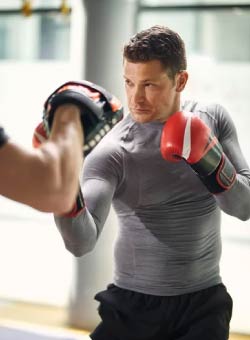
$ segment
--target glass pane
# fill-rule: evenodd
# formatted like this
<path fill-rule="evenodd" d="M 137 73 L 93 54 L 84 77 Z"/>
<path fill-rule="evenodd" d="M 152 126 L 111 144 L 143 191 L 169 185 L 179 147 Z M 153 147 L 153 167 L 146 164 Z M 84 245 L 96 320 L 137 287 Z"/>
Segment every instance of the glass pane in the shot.
<path fill-rule="evenodd" d="M 218 4 L 218 0 L 140 0 L 140 4 L 142 5 L 149 6 L 158 6 L 177 5 L 189 5 L 187 4 L 193 5 L 198 4 L 196 5 L 209 4 L 215 4 L 213 5 L 224 4 L 249 4 L 249 0 L 236 0 L 238 1 L 232 0 L 220 0 Z"/>
<path fill-rule="evenodd" d="M 250 41 L 249 37 L 250 27 L 250 11 L 174 11 L 170 12 L 166 11 L 148 11 L 140 13 L 138 23 L 138 31 L 156 24 L 166 25 L 179 33 L 185 41 L 188 54 L 193 54 L 211 57 L 219 61 L 239 61 L 244 62 L 250 60 Z"/>
<path fill-rule="evenodd" d="M 56 16 L 44 15 L 41 17 L 40 34 L 39 57 L 42 59 L 69 59 L 70 41 L 70 24 L 68 18 L 64 18 L 59 15 Z"/>
<path fill-rule="evenodd" d="M 56 14 L 43 14 L 41 15 L 35 14 L 25 18 L 22 14 L 17 14 L 5 15 L 0 11 L 0 59 L 17 60 L 55 59 L 60 60 L 69 60 L 70 36 L 70 16 L 64 16 L 60 13 Z"/>

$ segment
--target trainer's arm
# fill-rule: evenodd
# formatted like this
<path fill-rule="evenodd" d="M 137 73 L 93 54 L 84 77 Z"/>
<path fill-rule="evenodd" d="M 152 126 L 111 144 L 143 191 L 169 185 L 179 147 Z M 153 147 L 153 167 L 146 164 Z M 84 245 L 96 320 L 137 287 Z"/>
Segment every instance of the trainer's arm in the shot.
<path fill-rule="evenodd" d="M 235 182 L 231 189 L 215 196 L 215 198 L 220 207 L 224 212 L 228 214 L 236 217 L 244 221 L 250 219 L 250 170 L 248 165 L 243 154 L 239 144 L 236 130 L 234 125 L 230 117 L 224 112 L 226 119 L 221 122 L 222 138 L 220 141 L 222 145 L 224 151 L 227 156 L 235 167 L 237 173 Z"/>
<path fill-rule="evenodd" d="M 83 134 L 80 121 L 79 110 L 75 105 L 63 105 L 58 108 L 55 117 L 50 137 L 40 148 L 29 150 L 9 140 L 0 149 L 0 194 L 14 200 L 28 205 L 39 210 L 46 212 L 52 212 L 60 214 L 69 211 L 74 203 L 78 188 L 79 174 L 82 163 L 82 156 Z"/>

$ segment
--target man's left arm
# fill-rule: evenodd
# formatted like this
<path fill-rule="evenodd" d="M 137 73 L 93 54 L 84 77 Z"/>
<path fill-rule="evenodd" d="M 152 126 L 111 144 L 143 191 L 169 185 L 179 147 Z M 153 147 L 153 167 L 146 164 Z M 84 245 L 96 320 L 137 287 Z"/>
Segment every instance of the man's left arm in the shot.
<path fill-rule="evenodd" d="M 236 129 L 234 124 L 231 118 L 223 107 L 219 107 L 221 111 L 219 129 L 220 129 L 219 134 L 220 132 L 219 140 L 222 146 L 223 151 L 231 162 L 234 167 L 236 171 L 236 176 L 235 181 L 233 185 L 230 189 L 223 192 L 219 194 L 214 196 L 218 204 L 223 211 L 228 214 L 236 217 L 242 220 L 246 220 L 250 218 L 250 170 L 246 160 L 243 154 L 239 143 Z"/>
<path fill-rule="evenodd" d="M 226 213 L 242 220 L 246 220 L 250 218 L 250 172 L 249 167 L 242 153 L 238 140 L 236 129 L 232 120 L 226 110 L 217 104 L 206 108 L 204 119 L 195 113 L 187 111 L 179 111 L 170 116 L 163 127 L 161 139 L 161 153 L 163 158 L 168 161 L 173 162 L 186 161 L 207 188 L 210 193 L 213 194 L 220 208 Z"/>

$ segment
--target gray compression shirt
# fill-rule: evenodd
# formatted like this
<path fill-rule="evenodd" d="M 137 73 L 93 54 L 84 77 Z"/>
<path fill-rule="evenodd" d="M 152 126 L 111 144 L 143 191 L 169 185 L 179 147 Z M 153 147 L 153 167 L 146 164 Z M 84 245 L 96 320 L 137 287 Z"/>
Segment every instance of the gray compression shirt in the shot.
<path fill-rule="evenodd" d="M 218 105 L 201 106 L 197 103 L 186 101 L 182 108 L 195 113 L 210 127 L 219 140 L 227 156 L 235 167 L 237 172 L 236 182 L 230 190 L 215 196 L 211 194 L 185 161 L 171 163 L 162 159 L 160 151 L 160 140 L 163 124 L 158 122 L 140 124 L 133 121 L 129 114 L 105 137 L 85 160 L 82 183 L 82 189 L 86 204 L 86 209 L 80 216 L 73 218 L 55 217 L 56 224 L 62 235 L 67 249 L 75 255 L 80 256 L 92 250 L 102 230 L 112 203 L 118 218 L 118 235 L 115 243 L 114 256 L 114 283 L 122 288 L 153 295 L 179 295 L 207 288 L 221 282 L 219 264 L 221 253 L 221 241 L 220 228 L 221 210 L 242 220 L 250 218 L 250 173 L 249 168 L 240 150 L 234 125 L 226 110 Z"/>

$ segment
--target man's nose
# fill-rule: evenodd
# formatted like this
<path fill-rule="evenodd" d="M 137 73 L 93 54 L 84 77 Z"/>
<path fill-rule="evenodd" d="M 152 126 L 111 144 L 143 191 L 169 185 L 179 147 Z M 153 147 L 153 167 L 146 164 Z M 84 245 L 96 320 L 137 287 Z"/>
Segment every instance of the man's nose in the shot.
<path fill-rule="evenodd" d="M 134 91 L 133 98 L 135 103 L 141 103 L 145 101 L 145 90 L 142 88 L 141 88 L 138 87 L 134 89 Z"/>

